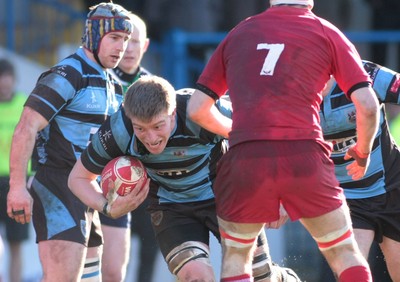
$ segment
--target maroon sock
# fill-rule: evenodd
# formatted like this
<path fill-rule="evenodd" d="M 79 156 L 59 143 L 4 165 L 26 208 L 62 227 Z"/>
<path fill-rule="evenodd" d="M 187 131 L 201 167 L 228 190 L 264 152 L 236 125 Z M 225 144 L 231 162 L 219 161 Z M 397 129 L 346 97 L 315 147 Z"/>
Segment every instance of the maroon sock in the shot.
<path fill-rule="evenodd" d="M 359 265 L 360 266 L 354 266 L 346 269 L 340 274 L 339 279 L 340 282 L 373 282 L 370 270 L 367 267 Z"/>
<path fill-rule="evenodd" d="M 252 282 L 254 281 L 250 274 L 243 274 L 242 275 L 229 277 L 221 278 L 220 282 Z"/>

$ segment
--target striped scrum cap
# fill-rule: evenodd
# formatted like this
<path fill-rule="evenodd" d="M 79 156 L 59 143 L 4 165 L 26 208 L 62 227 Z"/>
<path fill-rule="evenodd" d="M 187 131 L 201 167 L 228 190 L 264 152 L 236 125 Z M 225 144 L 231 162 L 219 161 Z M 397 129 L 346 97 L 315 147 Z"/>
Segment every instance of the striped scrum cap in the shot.
<path fill-rule="evenodd" d="M 121 6 L 117 4 L 111 3 L 104 3 L 104 2 L 92 7 L 87 16 L 85 28 L 85 32 L 82 38 L 83 46 L 94 53 L 97 53 L 102 38 L 108 33 L 117 31 L 122 32 L 129 34 L 133 31 L 133 25 L 130 20 L 129 12 Z"/>

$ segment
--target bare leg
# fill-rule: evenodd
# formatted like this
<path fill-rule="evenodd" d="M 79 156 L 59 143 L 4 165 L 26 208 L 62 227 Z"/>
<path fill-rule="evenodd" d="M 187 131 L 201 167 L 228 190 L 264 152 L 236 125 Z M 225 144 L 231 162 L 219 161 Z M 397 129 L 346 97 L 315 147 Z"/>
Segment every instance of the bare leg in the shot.
<path fill-rule="evenodd" d="M 395 241 L 386 237 L 383 237 L 383 241 L 380 245 L 380 246 L 385 257 L 387 268 L 388 268 L 391 279 L 395 282 L 399 282 L 400 280 L 400 270 L 399 266 L 400 258 L 400 242 Z"/>
<path fill-rule="evenodd" d="M 10 252 L 10 265 L 9 272 L 10 282 L 18 282 L 22 281 L 21 273 L 22 265 L 21 250 L 22 244 L 19 242 L 9 242 Z"/>
<path fill-rule="evenodd" d="M 227 239 L 221 236 L 222 253 L 222 265 L 221 278 L 239 276 L 245 274 L 252 276 L 252 262 L 253 256 L 256 246 L 255 242 L 258 235 L 264 227 L 264 224 L 259 223 L 255 224 L 239 224 L 226 221 L 218 218 L 219 225 L 222 230 L 230 236 L 237 238 L 239 240 L 233 240 Z M 238 241 L 245 242 L 240 244 Z"/>
<path fill-rule="evenodd" d="M 341 275 L 343 271 L 355 266 L 362 266 L 369 269 L 368 263 L 361 253 L 355 240 L 354 237 L 350 237 L 344 244 L 335 244 L 331 247 L 322 249 L 321 250 L 332 270 L 338 278 Z M 348 209 L 345 203 L 340 208 L 321 216 L 314 218 L 302 218 L 301 222 L 309 232 L 315 239 L 321 238 L 325 238 L 338 231 L 343 229 L 351 230 L 351 222 Z M 331 240 L 338 239 L 336 238 L 332 238 Z"/>
<path fill-rule="evenodd" d="M 56 281 L 75 282 L 80 280 L 82 274 L 84 263 L 84 259 L 86 255 L 86 248 L 84 245 L 77 243 L 68 241 L 56 240 L 51 240 L 47 241 L 43 241 L 39 242 L 39 255 L 43 271 L 43 275 L 42 282 L 52 282 Z"/>
<path fill-rule="evenodd" d="M 370 250 L 374 237 L 374 231 L 370 230 L 362 229 L 354 229 L 354 235 L 360 250 L 363 256 L 367 259 L 368 259 L 368 257 Z"/>
<path fill-rule="evenodd" d="M 113 282 L 124 281 L 126 275 L 127 267 L 129 259 L 130 247 L 130 229 L 128 228 L 117 227 L 102 225 L 104 241 L 101 272 L 102 271 L 103 282 Z"/>

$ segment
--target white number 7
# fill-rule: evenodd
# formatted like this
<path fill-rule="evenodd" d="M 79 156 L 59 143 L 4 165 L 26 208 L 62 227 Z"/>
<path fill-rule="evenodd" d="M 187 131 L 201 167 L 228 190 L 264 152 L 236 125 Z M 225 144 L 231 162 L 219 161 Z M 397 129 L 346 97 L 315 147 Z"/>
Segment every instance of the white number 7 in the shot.
<path fill-rule="evenodd" d="M 276 64 L 284 48 L 284 44 L 272 44 L 262 43 L 257 45 L 257 50 L 265 49 L 269 50 L 266 57 L 265 58 L 263 66 L 261 70 L 260 75 L 268 75 L 272 76 L 273 75 Z"/>

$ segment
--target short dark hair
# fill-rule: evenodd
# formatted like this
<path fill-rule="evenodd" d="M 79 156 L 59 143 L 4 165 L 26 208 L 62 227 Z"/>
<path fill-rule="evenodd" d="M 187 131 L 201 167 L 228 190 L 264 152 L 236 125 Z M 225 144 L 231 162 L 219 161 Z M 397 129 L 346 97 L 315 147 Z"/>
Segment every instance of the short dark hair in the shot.
<path fill-rule="evenodd" d="M 162 114 L 165 110 L 168 114 L 172 114 L 176 107 L 176 95 L 175 90 L 171 84 L 166 80 L 160 77 L 152 75 L 144 76 L 140 78 L 128 88 L 127 92 L 124 99 L 124 107 L 126 114 L 129 118 L 135 117 L 143 121 L 150 121 L 158 115 Z"/>
<path fill-rule="evenodd" d="M 1 58 L 0 61 L 0 76 L 2 76 L 6 74 L 11 74 L 9 75 L 15 76 L 15 70 L 13 64 L 9 61 L 7 59 Z"/>

